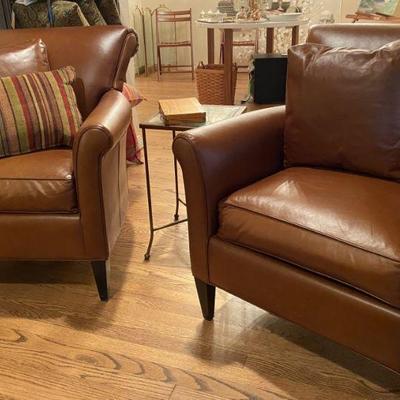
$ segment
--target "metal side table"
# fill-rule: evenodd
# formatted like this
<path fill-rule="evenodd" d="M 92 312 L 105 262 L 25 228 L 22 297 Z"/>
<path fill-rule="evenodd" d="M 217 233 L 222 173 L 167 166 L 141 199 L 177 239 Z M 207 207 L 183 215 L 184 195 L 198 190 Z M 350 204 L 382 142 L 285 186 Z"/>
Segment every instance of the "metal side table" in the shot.
<path fill-rule="evenodd" d="M 186 222 L 186 219 L 179 220 L 179 212 L 180 204 L 186 205 L 184 201 L 180 198 L 178 172 L 178 167 L 176 158 L 174 156 L 174 169 L 176 205 L 174 217 L 174 221 L 166 225 L 155 227 L 154 224 L 151 187 L 151 181 L 149 165 L 147 139 L 147 130 L 155 130 L 172 132 L 172 139 L 174 139 L 177 133 L 193 129 L 198 127 L 205 126 L 224 120 L 236 117 L 245 112 L 246 106 L 229 106 L 207 105 L 204 106 L 207 116 L 207 122 L 199 124 L 166 125 L 159 113 L 147 121 L 140 124 L 143 136 L 143 140 L 145 163 L 146 186 L 149 216 L 150 237 L 146 253 L 144 257 L 146 261 L 149 260 L 155 232 L 167 228 Z"/>

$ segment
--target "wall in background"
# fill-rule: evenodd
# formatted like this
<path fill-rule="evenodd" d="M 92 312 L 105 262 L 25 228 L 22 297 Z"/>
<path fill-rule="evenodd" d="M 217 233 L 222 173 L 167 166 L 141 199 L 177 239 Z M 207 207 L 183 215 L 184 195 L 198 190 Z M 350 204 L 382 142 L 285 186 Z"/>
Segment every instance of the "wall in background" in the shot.
<path fill-rule="evenodd" d="M 334 16 L 336 22 L 340 22 L 341 16 L 341 11 L 340 13 L 341 5 L 341 1 L 339 0 L 314 0 L 314 4 L 317 9 L 320 10 L 324 11 L 326 10 L 331 12 Z M 316 15 L 314 17 L 313 23 L 317 23 L 319 18 L 318 19 Z M 343 0 L 346 1 L 348 0 Z"/>
<path fill-rule="evenodd" d="M 353 14 L 357 9 L 360 3 L 360 0 L 343 0 L 342 5 L 342 13 L 341 11 L 342 20 L 345 21 L 349 22 L 349 20 L 346 20 L 345 17 L 348 14 Z"/>
<path fill-rule="evenodd" d="M 203 0 L 199 1 L 185 0 L 167 0 L 163 1 L 157 0 L 143 0 L 144 6 L 154 9 L 162 3 L 171 9 L 180 10 L 192 8 L 193 18 L 194 20 L 198 18 L 202 10 L 208 11 L 210 9 L 215 10 L 218 0 Z M 206 42 L 207 44 L 206 34 L 206 30 L 193 23 L 194 48 L 195 64 L 197 64 L 201 61 L 206 61 L 207 55 Z M 188 49 L 178 49 L 178 53 L 180 57 L 189 59 L 190 54 Z M 181 31 L 182 39 L 186 32 Z M 171 53 L 175 50 L 164 50 L 167 52 Z M 165 35 L 167 32 L 163 32 Z"/>
<path fill-rule="evenodd" d="M 126 24 L 132 26 L 133 24 L 133 10 L 138 5 L 149 8 L 152 10 L 163 4 L 172 9 L 187 9 L 192 8 L 194 19 L 198 18 L 202 10 L 208 11 L 210 9 L 215 10 L 218 0 L 203 0 L 199 1 L 187 0 L 120 0 L 123 17 Z M 345 5 L 343 11 L 341 8 L 341 0 L 314 0 L 316 13 L 312 16 L 312 23 L 317 23 L 319 20 L 319 14 L 321 11 L 328 10 L 334 14 L 336 22 L 344 21 L 341 16 L 354 11 L 359 0 L 342 0 Z M 195 65 L 200 61 L 207 61 L 206 30 L 197 26 L 194 22 L 193 26 Z M 185 59 L 189 59 L 189 49 L 178 49 L 178 55 L 181 62 Z M 175 61 L 174 49 L 165 50 L 167 64 Z M 182 40 L 185 35 L 184 29 L 179 31 L 182 36 Z M 218 44 L 215 51 L 218 52 Z"/>
<path fill-rule="evenodd" d="M 141 1 L 143 0 L 119 0 L 120 9 L 121 13 L 121 18 L 122 22 L 125 26 L 132 27 L 133 27 L 132 22 L 130 16 L 130 10 L 132 7 L 136 7 L 137 5 L 141 6 Z M 134 62 L 132 59 L 128 67 L 127 74 L 127 81 L 129 84 L 133 84 L 135 76 L 135 73 Z"/>
<path fill-rule="evenodd" d="M 187 9 L 192 8 L 194 19 L 198 18 L 202 10 L 208 11 L 210 9 L 215 10 L 218 0 L 204 0 L 200 1 L 186 0 L 167 0 L 163 1 L 157 0 L 142 0 L 142 5 L 153 9 L 157 7 L 162 3 L 172 9 Z M 195 61 L 196 65 L 200 61 L 206 61 L 207 56 L 206 53 L 206 30 L 195 25 L 193 25 L 194 35 L 194 45 Z M 323 10 L 326 9 L 334 13 L 336 20 L 340 20 L 340 0 L 315 0 L 315 3 L 319 3 L 318 8 Z M 182 53 L 181 57 L 186 57 L 190 54 L 185 49 L 178 50 Z M 318 22 L 318 18 L 314 18 L 314 22 Z"/>

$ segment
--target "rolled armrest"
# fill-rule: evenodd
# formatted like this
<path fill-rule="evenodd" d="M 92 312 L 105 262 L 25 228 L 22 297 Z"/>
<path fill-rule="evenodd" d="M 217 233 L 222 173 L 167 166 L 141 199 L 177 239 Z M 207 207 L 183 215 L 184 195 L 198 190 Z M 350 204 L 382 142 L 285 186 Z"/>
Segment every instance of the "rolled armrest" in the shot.
<path fill-rule="evenodd" d="M 104 209 L 105 196 L 111 196 L 107 192 L 108 186 L 119 179 L 117 175 L 119 159 L 114 154 L 120 151 L 119 147 L 123 146 L 124 151 L 126 144 L 126 131 L 132 117 L 131 106 L 125 97 L 118 91 L 112 89 L 104 94 L 96 107 L 85 120 L 74 142 L 73 152 L 74 162 L 74 172 L 79 206 L 87 250 L 90 254 L 98 254 L 100 248 L 107 249 L 109 242 L 106 231 L 106 222 L 107 214 Z"/>
<path fill-rule="evenodd" d="M 209 282 L 208 271 L 208 258 L 207 254 L 209 238 L 216 233 L 218 226 L 218 204 L 220 200 L 237 190 L 282 169 L 283 165 L 283 131 L 285 116 L 285 107 L 281 106 L 249 113 L 234 119 L 179 134 L 173 144 L 174 153 L 180 164 L 183 172 L 188 210 L 190 247 L 192 270 L 194 275 L 205 282 Z"/>
<path fill-rule="evenodd" d="M 119 141 L 122 134 L 124 134 L 131 117 L 131 108 L 129 103 L 125 97 L 118 90 L 111 90 L 104 94 L 99 103 L 86 119 L 82 125 L 74 144 L 74 154 L 77 158 L 78 153 L 97 151 L 103 152 L 109 150 Z"/>

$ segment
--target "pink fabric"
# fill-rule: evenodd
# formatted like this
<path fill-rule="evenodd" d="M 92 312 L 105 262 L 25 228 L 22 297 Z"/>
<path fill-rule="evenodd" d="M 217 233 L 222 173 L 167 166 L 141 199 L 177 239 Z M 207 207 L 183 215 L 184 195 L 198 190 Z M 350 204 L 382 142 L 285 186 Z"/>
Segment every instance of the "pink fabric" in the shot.
<path fill-rule="evenodd" d="M 143 163 L 143 157 L 142 152 L 143 146 L 142 139 L 137 133 L 133 119 L 132 115 L 132 119 L 127 131 L 127 161 L 139 163 Z M 127 84 L 124 84 L 122 93 L 129 101 L 133 108 L 139 104 L 145 99 L 131 86 Z"/>

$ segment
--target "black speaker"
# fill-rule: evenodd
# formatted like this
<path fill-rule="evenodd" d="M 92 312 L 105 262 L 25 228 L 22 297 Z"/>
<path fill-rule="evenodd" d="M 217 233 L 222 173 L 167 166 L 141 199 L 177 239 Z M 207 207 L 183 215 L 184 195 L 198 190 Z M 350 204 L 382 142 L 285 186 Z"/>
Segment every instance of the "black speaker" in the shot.
<path fill-rule="evenodd" d="M 287 69 L 287 55 L 272 54 L 270 55 L 256 55 L 254 58 L 254 102 L 260 104 L 285 104 Z"/>

